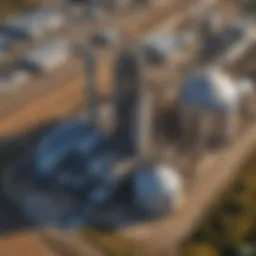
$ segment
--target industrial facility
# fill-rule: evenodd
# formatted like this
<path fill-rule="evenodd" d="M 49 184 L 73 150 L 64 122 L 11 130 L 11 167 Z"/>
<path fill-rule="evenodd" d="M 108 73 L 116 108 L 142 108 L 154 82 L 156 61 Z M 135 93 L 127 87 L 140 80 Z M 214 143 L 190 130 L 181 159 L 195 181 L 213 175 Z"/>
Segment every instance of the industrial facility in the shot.
<path fill-rule="evenodd" d="M 36 243 L 34 255 L 53 256 L 161 255 L 165 256 L 233 256 L 252 256 L 256 253 L 254 200 L 256 184 L 254 176 L 255 164 L 256 128 L 256 93 L 255 60 L 256 34 L 255 19 L 235 1 L 180 0 L 171 2 L 163 1 L 61 1 L 54 6 L 49 4 L 9 17 L 0 28 L 0 146 L 1 165 L 0 186 L 0 255 L 8 256 L 17 255 L 16 250 L 19 246 L 8 247 L 8 241 L 20 240 L 20 251 L 29 252 L 32 244 Z M 37 238 L 26 238 L 30 234 Z"/>

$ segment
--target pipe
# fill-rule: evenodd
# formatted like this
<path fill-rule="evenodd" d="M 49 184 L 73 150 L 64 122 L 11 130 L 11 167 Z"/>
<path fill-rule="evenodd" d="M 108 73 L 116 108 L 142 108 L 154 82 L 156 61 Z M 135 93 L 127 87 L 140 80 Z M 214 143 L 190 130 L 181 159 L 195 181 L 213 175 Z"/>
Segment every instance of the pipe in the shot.
<path fill-rule="evenodd" d="M 89 119 L 92 124 L 96 125 L 98 118 L 98 114 L 99 96 L 97 91 L 96 78 L 96 67 L 97 63 L 96 56 L 92 49 L 88 48 L 87 46 L 84 52 L 85 70 L 87 81 L 85 88 L 85 93 L 86 103 L 88 111 L 88 115 Z"/>
<path fill-rule="evenodd" d="M 154 147 L 153 143 L 154 123 L 154 96 L 147 83 L 146 78 L 146 64 L 143 57 L 140 53 L 136 53 L 138 63 L 139 73 L 138 80 L 139 93 L 136 112 L 136 128 L 135 135 L 137 151 L 139 155 L 143 157 L 147 157 L 151 155 L 153 147 Z"/>

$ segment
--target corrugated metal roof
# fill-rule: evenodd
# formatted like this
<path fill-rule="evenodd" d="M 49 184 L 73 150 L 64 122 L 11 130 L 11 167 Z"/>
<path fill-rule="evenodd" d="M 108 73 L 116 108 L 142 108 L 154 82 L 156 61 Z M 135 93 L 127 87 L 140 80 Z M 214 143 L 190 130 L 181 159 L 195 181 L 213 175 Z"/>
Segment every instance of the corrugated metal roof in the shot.
<path fill-rule="evenodd" d="M 180 101 L 183 103 L 192 105 L 213 111 L 222 112 L 226 112 L 233 109 L 237 107 L 238 103 L 239 94 L 236 88 L 234 81 L 228 76 L 216 70 L 210 70 L 203 72 L 196 72 L 188 76 L 185 81 L 180 93 Z"/>
<path fill-rule="evenodd" d="M 64 23 L 64 15 L 63 17 L 61 13 L 58 13 L 48 9 L 42 9 L 32 12 L 27 12 L 11 18 L 6 22 L 5 27 L 12 29 L 18 30 L 20 32 L 25 33 L 23 34 L 29 37 L 36 38 L 37 38 L 41 36 L 50 30 L 54 30 L 60 28 Z"/>
<path fill-rule="evenodd" d="M 144 44 L 146 47 L 149 46 L 151 47 L 163 49 L 168 51 L 173 45 L 173 40 L 171 40 L 170 36 L 164 34 L 154 33 L 155 34 L 151 34 L 145 39 Z"/>

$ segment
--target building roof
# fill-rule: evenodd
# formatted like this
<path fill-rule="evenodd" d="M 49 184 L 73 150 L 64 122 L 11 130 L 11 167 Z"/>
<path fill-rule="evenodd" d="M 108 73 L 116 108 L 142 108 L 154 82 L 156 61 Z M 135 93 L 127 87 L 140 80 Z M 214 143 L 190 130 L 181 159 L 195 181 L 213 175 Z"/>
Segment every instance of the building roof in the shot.
<path fill-rule="evenodd" d="M 35 66 L 40 69 L 46 70 L 50 70 L 56 67 L 68 58 L 69 54 L 71 53 L 68 40 L 60 39 L 55 39 L 53 40 L 48 42 L 34 49 L 33 49 L 26 54 L 23 59 L 23 62 L 28 63 Z"/>
<path fill-rule="evenodd" d="M 27 12 L 26 12 L 11 18 L 6 21 L 5 27 L 17 30 L 21 32 L 25 35 L 29 37 L 36 38 L 42 36 L 46 31 L 59 28 L 60 26 L 64 24 L 64 18 L 61 14 L 49 9 L 41 9 L 33 11 Z"/>
<path fill-rule="evenodd" d="M 157 51 L 162 51 L 160 52 L 168 53 L 173 49 L 177 49 L 178 46 L 176 41 L 175 38 L 170 37 L 169 35 L 157 33 L 152 33 L 154 34 L 150 34 L 145 40 L 144 43 L 144 47 L 148 48 L 149 47 Z"/>
<path fill-rule="evenodd" d="M 92 35 L 91 40 L 93 44 L 100 45 L 110 45 L 114 43 L 118 38 L 118 32 L 116 30 L 112 29 L 104 29 L 106 30 L 101 30 L 97 31 Z"/>
<path fill-rule="evenodd" d="M 211 69 L 206 71 L 200 71 L 190 74 L 185 80 L 180 92 L 180 101 L 185 104 L 192 105 L 204 109 L 212 111 L 221 112 L 225 113 L 230 111 L 237 107 L 239 95 L 234 82 L 230 77 L 223 73 L 218 70 Z"/>

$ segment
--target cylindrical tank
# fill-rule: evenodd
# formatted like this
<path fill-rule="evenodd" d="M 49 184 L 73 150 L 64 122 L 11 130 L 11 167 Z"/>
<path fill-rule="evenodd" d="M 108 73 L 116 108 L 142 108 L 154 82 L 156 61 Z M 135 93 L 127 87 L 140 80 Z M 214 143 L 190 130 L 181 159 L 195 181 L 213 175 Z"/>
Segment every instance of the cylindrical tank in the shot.
<path fill-rule="evenodd" d="M 117 31 L 109 29 L 104 30 L 98 31 L 92 35 L 91 40 L 92 44 L 96 45 L 97 46 L 108 46 L 113 44 L 117 41 L 118 37 L 118 35 Z"/>
<path fill-rule="evenodd" d="M 155 216 L 168 213 L 178 207 L 181 202 L 182 190 L 182 179 L 175 170 L 168 166 L 164 165 L 160 165 L 153 168 L 146 168 L 138 171 L 134 173 L 133 180 L 133 194 L 135 205 L 143 212 L 147 215 Z"/>
<path fill-rule="evenodd" d="M 194 73 L 187 78 L 181 88 L 179 97 L 182 122 L 187 125 L 187 129 L 191 129 L 190 125 L 188 125 L 188 122 L 193 123 L 193 120 L 192 116 L 197 116 L 200 111 L 202 115 L 212 113 L 216 116 L 216 120 L 220 118 L 221 120 L 221 134 L 225 137 L 231 137 L 236 128 L 233 121 L 234 121 L 237 114 L 239 99 L 239 95 L 234 82 L 230 77 L 219 70 L 215 69 L 211 69 L 201 72 L 201 71 Z M 217 125 L 216 127 L 216 132 L 218 133 Z M 191 112 L 192 108 L 195 112 Z"/>
<path fill-rule="evenodd" d="M 174 44 L 176 43 L 173 39 L 168 36 L 164 34 L 158 34 L 152 34 L 148 37 L 146 39 L 142 44 L 142 49 L 145 55 L 146 60 L 150 63 L 159 64 L 157 63 L 162 63 L 167 60 L 172 50 L 178 49 L 178 45 Z"/>

